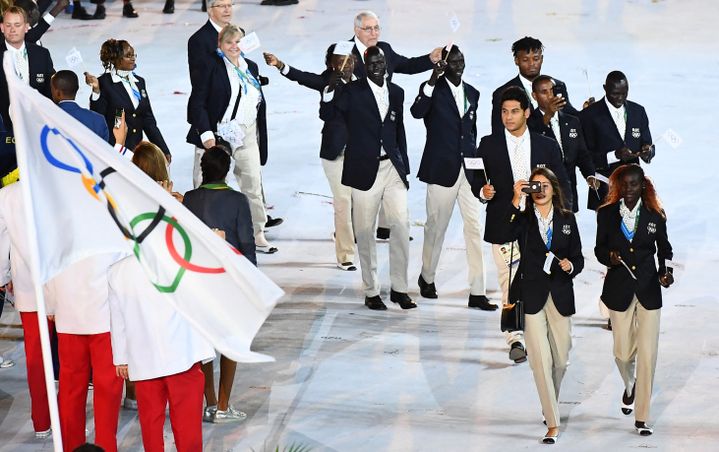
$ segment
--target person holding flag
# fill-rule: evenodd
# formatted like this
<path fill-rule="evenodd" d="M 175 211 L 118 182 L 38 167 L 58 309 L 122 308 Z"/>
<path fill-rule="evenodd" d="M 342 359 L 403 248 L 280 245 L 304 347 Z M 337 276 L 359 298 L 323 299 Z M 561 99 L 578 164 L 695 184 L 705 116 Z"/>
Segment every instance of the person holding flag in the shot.
<path fill-rule="evenodd" d="M 498 305 L 490 303 L 486 296 L 486 279 L 482 249 L 479 203 L 472 192 L 473 171 L 466 167 L 465 160 L 476 157 L 476 114 L 480 93 L 473 87 L 462 80 L 465 64 L 464 56 L 457 46 L 451 45 L 449 49 L 443 49 L 443 59 L 436 64 L 429 80 L 421 85 L 418 95 L 410 110 L 415 118 L 424 120 L 427 131 L 427 138 L 417 177 L 427 184 L 426 206 L 427 216 L 425 227 L 421 272 L 418 281 L 421 295 L 426 298 L 437 298 L 435 276 L 441 253 L 445 235 L 455 203 L 459 204 L 464 224 L 464 234 L 466 245 L 470 290 L 468 306 L 485 310 L 496 310 Z"/>

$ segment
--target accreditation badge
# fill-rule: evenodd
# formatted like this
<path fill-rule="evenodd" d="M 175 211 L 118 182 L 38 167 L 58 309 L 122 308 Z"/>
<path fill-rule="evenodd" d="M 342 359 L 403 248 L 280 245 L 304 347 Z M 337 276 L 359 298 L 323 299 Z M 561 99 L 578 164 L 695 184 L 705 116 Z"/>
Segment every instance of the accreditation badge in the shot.
<path fill-rule="evenodd" d="M 519 263 L 521 256 L 518 244 L 518 241 L 515 240 L 514 242 L 510 242 L 499 245 L 499 250 L 503 260 L 509 269 L 510 265 L 515 266 Z"/>

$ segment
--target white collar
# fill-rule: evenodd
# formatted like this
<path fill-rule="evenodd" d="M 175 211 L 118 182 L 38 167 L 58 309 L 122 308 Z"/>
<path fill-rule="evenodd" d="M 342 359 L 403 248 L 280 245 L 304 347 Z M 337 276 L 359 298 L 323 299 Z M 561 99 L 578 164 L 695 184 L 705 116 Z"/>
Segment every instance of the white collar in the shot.
<path fill-rule="evenodd" d="M 450 80 L 445 77 L 445 81 L 452 91 L 456 92 L 461 89 L 463 88 L 463 83 L 464 83 L 462 79 L 460 79 L 460 81 L 459 85 L 455 86 Z"/>
<path fill-rule="evenodd" d="M 76 103 L 76 101 L 75 100 L 63 99 L 65 100 L 61 100 L 57 103 L 59 104 L 66 103 Z"/>
<path fill-rule="evenodd" d="M 364 62 L 364 54 L 367 48 L 367 46 L 362 43 L 359 38 L 355 35 L 354 39 L 355 45 L 360 55 L 360 59 Z"/>
<path fill-rule="evenodd" d="M 635 218 L 640 208 L 642 203 L 641 199 L 638 200 L 636 204 L 632 210 L 629 210 L 626 206 L 623 199 L 620 199 L 620 213 L 622 217 L 624 217 L 628 215 L 630 218 Z"/>
<path fill-rule="evenodd" d="M 12 52 L 22 52 L 26 50 L 26 46 L 24 40 L 20 48 L 16 48 L 6 41 L 5 42 L 6 48 Z"/>
<path fill-rule="evenodd" d="M 370 86 L 373 91 L 381 91 L 383 92 L 387 90 L 388 81 L 385 78 L 385 83 L 381 86 L 378 85 L 368 78 L 367 79 L 367 80 Z"/>
<path fill-rule="evenodd" d="M 526 78 L 520 74 L 518 75 L 519 79 L 522 85 L 526 91 L 531 92 L 532 92 L 532 81 L 530 81 Z"/>
<path fill-rule="evenodd" d="M 110 73 L 113 83 L 121 83 L 126 79 L 124 79 L 117 74 L 116 70 L 113 69 Z M 128 76 L 127 80 L 131 81 L 135 83 L 138 81 L 134 74 L 134 72 L 130 72 Z"/>
<path fill-rule="evenodd" d="M 215 30 L 219 33 L 222 29 L 223 27 L 218 24 L 217 24 L 210 18 L 208 18 L 209 21 Z"/>
<path fill-rule="evenodd" d="M 558 112 L 555 112 L 553 116 L 551 117 L 550 121 L 557 120 L 558 122 Z M 543 117 L 545 113 L 543 110 L 539 109 L 538 109 L 540 112 Z"/>
<path fill-rule="evenodd" d="M 249 68 L 248 64 L 245 59 L 241 56 L 238 57 L 238 65 L 236 66 L 225 56 L 223 59 L 226 65 L 226 66 L 233 67 L 237 67 L 240 71 L 245 71 Z"/>
<path fill-rule="evenodd" d="M 509 142 L 516 143 L 522 143 L 529 138 L 529 129 L 530 128 L 526 127 L 524 132 L 521 136 L 517 137 L 516 137 L 509 132 L 505 127 L 504 129 L 505 137 Z"/>
<path fill-rule="evenodd" d="M 618 108 L 614 107 L 607 99 L 605 95 L 604 100 L 611 114 L 621 113 L 620 114 L 625 112 L 625 104 Z"/>

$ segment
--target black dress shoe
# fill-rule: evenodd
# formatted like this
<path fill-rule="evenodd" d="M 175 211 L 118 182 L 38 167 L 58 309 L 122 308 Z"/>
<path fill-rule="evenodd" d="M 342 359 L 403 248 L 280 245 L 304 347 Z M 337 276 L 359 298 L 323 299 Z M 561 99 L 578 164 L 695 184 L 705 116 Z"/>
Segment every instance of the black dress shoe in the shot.
<path fill-rule="evenodd" d="M 106 18 L 106 14 L 105 7 L 103 4 L 98 4 L 92 18 L 96 20 L 102 20 Z"/>
<path fill-rule="evenodd" d="M 478 308 L 482 310 L 489 311 L 494 311 L 498 309 L 497 305 L 489 302 L 488 298 L 484 295 L 471 295 L 470 293 L 469 297 L 468 306 L 472 308 Z"/>
<path fill-rule="evenodd" d="M 72 19 L 85 20 L 91 20 L 93 19 L 93 15 L 89 14 L 84 7 L 73 8 Z"/>
<path fill-rule="evenodd" d="M 173 14 L 174 12 L 174 0 L 166 0 L 163 10 L 164 15 L 165 14 Z"/>
<path fill-rule="evenodd" d="M 428 283 L 424 280 L 421 274 L 418 279 L 418 283 L 420 291 L 421 296 L 425 298 L 433 299 L 437 299 L 438 297 L 436 290 L 435 283 Z"/>
<path fill-rule="evenodd" d="M 377 296 L 369 297 L 365 297 L 365 305 L 371 310 L 387 310 L 386 306 L 383 302 L 379 295 Z"/>
<path fill-rule="evenodd" d="M 521 342 L 517 341 L 517 342 L 512 343 L 509 354 L 509 359 L 517 363 L 521 363 L 527 361 L 527 356 L 525 348 Z"/>
<path fill-rule="evenodd" d="M 382 240 L 388 240 L 390 236 L 390 228 L 378 227 L 376 231 L 376 238 Z"/>
<path fill-rule="evenodd" d="M 266 228 L 270 228 L 279 225 L 283 223 L 283 219 L 281 218 L 272 218 L 271 216 L 267 215 L 267 220 L 265 226 Z"/>
<path fill-rule="evenodd" d="M 405 293 L 397 292 L 391 289 L 390 295 L 390 299 L 393 303 L 397 303 L 403 309 L 410 309 L 417 308 L 417 304 L 413 302 L 411 298 Z"/>
<path fill-rule="evenodd" d="M 635 383 L 629 396 L 626 395 L 626 390 L 623 391 L 622 396 L 622 402 L 621 409 L 622 413 L 626 416 L 630 415 L 633 412 L 635 395 L 636 383 Z"/>
<path fill-rule="evenodd" d="M 135 18 L 139 17 L 131 2 L 128 2 L 123 5 L 123 14 L 122 12 L 123 17 L 131 18 Z"/>

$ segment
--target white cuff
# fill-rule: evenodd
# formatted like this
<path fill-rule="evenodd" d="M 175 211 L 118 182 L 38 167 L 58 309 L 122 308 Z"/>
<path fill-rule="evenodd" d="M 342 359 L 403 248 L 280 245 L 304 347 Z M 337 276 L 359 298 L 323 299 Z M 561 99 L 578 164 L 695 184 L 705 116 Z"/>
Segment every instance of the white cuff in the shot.
<path fill-rule="evenodd" d="M 289 65 L 285 64 L 283 68 L 280 71 L 282 75 L 286 76 L 289 72 L 290 68 Z"/>
<path fill-rule="evenodd" d="M 96 101 L 100 98 L 100 94 L 102 93 L 95 93 L 93 90 L 91 93 L 91 101 Z"/>
<path fill-rule="evenodd" d="M 43 18 L 48 24 L 49 25 L 51 25 L 55 19 L 55 18 L 52 14 L 48 13 L 44 15 Z"/>
<path fill-rule="evenodd" d="M 120 155 L 126 158 L 131 160 L 133 156 L 133 151 L 128 148 L 118 143 L 115 143 L 114 148 Z"/>
<path fill-rule="evenodd" d="M 607 162 L 608 164 L 612 164 L 620 161 L 616 156 L 615 151 L 609 151 L 611 152 L 607 153 Z"/>
<path fill-rule="evenodd" d="M 334 89 L 332 92 L 328 92 L 329 85 L 328 87 L 327 85 L 322 92 L 322 101 L 327 103 L 332 101 L 334 96 Z"/>
<path fill-rule="evenodd" d="M 423 88 L 423 94 L 428 97 L 431 97 L 433 93 L 435 87 L 433 86 L 431 86 L 427 83 L 426 83 Z"/>
<path fill-rule="evenodd" d="M 574 269 L 574 267 L 572 263 L 571 262 L 570 260 L 569 264 L 570 262 L 570 271 L 567 273 L 569 274 L 573 273 Z"/>
<path fill-rule="evenodd" d="M 201 134 L 200 137 L 201 142 L 204 143 L 209 140 L 214 139 L 215 139 L 215 136 L 213 132 L 211 131 L 206 131 Z"/>

